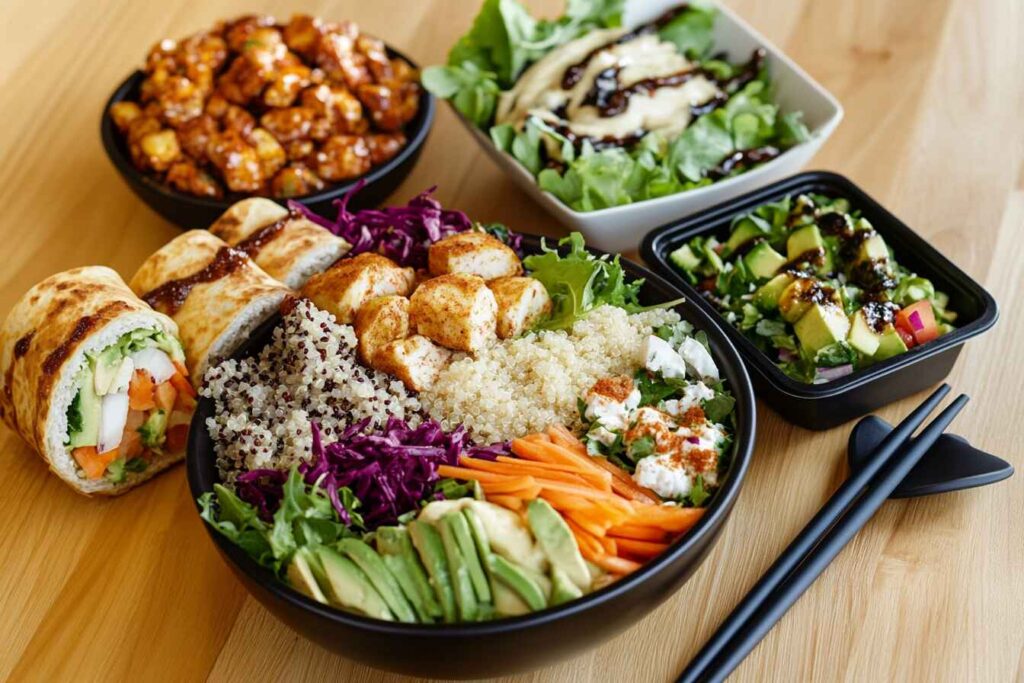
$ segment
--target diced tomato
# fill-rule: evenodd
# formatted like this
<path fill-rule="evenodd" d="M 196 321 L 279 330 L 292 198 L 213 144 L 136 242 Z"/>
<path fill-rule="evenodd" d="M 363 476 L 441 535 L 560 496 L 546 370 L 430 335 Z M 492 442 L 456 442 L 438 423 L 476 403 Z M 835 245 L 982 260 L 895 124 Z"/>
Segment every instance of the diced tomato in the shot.
<path fill-rule="evenodd" d="M 185 450 L 189 428 L 189 424 L 182 424 L 167 428 L 166 439 L 164 447 L 167 452 L 172 453 L 178 453 Z"/>
<path fill-rule="evenodd" d="M 917 344 L 923 344 L 935 339 L 939 336 L 939 332 L 930 301 L 922 300 L 909 305 L 898 312 L 896 318 L 897 325 L 911 332 Z"/>
<path fill-rule="evenodd" d="M 156 387 L 155 396 L 155 403 L 158 408 L 168 413 L 172 410 L 178 393 L 177 389 L 169 381 L 161 384 Z"/>
<path fill-rule="evenodd" d="M 118 457 L 118 450 L 114 449 L 102 454 L 97 453 L 96 447 L 89 446 L 72 449 L 72 455 L 85 473 L 87 478 L 95 480 L 101 478 L 104 474 L 108 465 Z"/>
<path fill-rule="evenodd" d="M 177 373 L 171 377 L 170 381 L 179 393 L 184 393 L 194 398 L 198 395 L 190 382 L 181 373 Z"/>
<path fill-rule="evenodd" d="M 132 410 L 145 411 L 155 408 L 154 395 L 155 384 L 151 376 L 148 372 L 141 370 L 136 370 L 133 374 L 129 387 L 129 405 Z"/>
<path fill-rule="evenodd" d="M 196 399 L 184 393 L 179 391 L 174 404 L 174 411 L 191 414 L 196 409 Z"/>
<path fill-rule="evenodd" d="M 901 324 L 897 323 L 894 327 L 908 349 L 912 348 L 917 345 L 912 331 L 903 328 Z"/>
<path fill-rule="evenodd" d="M 135 429 L 129 430 L 127 429 L 117 450 L 118 457 L 122 457 L 126 460 L 139 456 L 143 451 L 143 446 L 140 434 Z"/>

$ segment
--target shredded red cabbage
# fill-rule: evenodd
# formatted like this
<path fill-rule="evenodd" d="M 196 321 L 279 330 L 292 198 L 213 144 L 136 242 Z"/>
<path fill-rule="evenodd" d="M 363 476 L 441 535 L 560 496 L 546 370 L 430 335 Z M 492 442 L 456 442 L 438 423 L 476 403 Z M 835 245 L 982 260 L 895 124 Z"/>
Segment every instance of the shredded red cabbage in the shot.
<path fill-rule="evenodd" d="M 353 256 L 371 250 L 388 257 L 400 265 L 421 268 L 427 268 L 427 250 L 429 245 L 449 235 L 471 229 L 474 225 L 463 211 L 444 209 L 431 194 L 437 187 L 433 187 L 414 197 L 407 205 L 364 210 L 353 212 L 348 209 L 349 200 L 366 184 L 361 180 L 351 191 L 334 201 L 339 213 L 333 222 L 316 214 L 300 203 L 293 200 L 288 201 L 289 208 L 301 212 L 306 218 L 348 241 L 353 247 L 348 255 Z M 500 227 L 487 230 L 503 240 L 521 256 L 521 236 Z"/>

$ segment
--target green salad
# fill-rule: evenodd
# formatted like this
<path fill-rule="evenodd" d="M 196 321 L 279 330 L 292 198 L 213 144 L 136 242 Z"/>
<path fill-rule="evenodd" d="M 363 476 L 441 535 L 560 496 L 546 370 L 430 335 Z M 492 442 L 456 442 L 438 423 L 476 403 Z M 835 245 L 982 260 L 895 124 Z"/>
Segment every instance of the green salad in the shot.
<path fill-rule="evenodd" d="M 723 243 L 714 237 L 696 236 L 670 254 L 670 262 L 722 312 L 725 318 L 765 353 L 791 378 L 808 383 L 820 383 L 838 379 L 859 369 L 900 354 L 952 331 L 957 314 L 947 309 L 949 298 L 929 281 L 900 265 L 882 236 L 844 199 L 811 194 L 765 204 L 733 221 L 729 236 Z"/>
<path fill-rule="evenodd" d="M 490 135 L 496 146 L 513 156 L 535 176 L 539 185 L 576 211 L 591 211 L 679 193 L 745 172 L 809 137 L 799 112 L 782 113 L 774 102 L 763 49 L 756 49 L 746 62 L 734 62 L 714 49 L 713 32 L 716 9 L 702 3 L 681 4 L 654 21 L 631 30 L 621 28 L 622 0 L 570 0 L 563 16 L 555 20 L 536 20 L 516 0 L 486 0 L 472 27 L 449 52 L 447 65 L 426 68 L 421 81 L 435 95 L 449 100 L 462 115 Z"/>

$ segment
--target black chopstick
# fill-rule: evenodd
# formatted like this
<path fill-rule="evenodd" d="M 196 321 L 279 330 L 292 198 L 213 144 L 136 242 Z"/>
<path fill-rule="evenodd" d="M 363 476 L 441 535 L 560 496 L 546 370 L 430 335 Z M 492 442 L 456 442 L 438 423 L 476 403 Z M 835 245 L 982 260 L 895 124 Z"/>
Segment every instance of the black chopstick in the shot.
<path fill-rule="evenodd" d="M 701 674 L 708 671 L 709 665 L 766 599 L 785 579 L 827 532 L 837 519 L 856 499 L 885 462 L 905 443 L 950 390 L 949 384 L 943 384 L 886 436 L 864 467 L 852 473 L 754 586 L 685 669 L 678 680 L 687 683 L 698 680 Z"/>
<path fill-rule="evenodd" d="M 723 681 L 740 663 L 809 587 L 873 515 L 948 426 L 968 401 L 968 396 L 961 394 L 911 442 L 886 464 L 866 492 L 829 531 L 804 561 L 769 598 L 711 662 L 708 668 L 698 676 L 696 680 L 715 682 Z"/>

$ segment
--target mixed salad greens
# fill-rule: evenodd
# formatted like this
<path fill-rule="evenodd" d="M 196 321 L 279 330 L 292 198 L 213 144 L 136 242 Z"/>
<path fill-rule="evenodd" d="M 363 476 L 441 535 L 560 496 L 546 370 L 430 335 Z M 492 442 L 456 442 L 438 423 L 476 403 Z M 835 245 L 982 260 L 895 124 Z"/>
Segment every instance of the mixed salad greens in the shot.
<path fill-rule="evenodd" d="M 571 0 L 559 20 L 536 20 L 515 0 L 486 0 L 470 31 L 451 48 L 446 66 L 428 67 L 421 76 L 425 88 L 450 101 L 463 116 L 488 132 L 496 145 L 516 158 L 537 177 L 538 185 L 577 211 L 591 211 L 659 197 L 699 187 L 746 171 L 809 137 L 799 112 L 781 113 L 774 101 L 762 50 L 756 51 L 747 63 L 733 63 L 713 49 L 714 7 L 701 3 L 683 4 L 653 23 L 630 32 L 614 31 L 580 60 L 574 41 L 586 42 L 596 32 L 621 26 L 623 0 Z M 653 35 L 672 46 L 685 69 L 666 75 L 664 64 L 655 64 L 651 55 L 658 45 L 645 44 L 620 64 L 594 75 L 594 85 L 580 104 L 580 95 L 565 87 L 580 79 L 570 71 L 585 67 L 598 51 L 613 54 L 628 42 Z M 565 109 L 577 107 L 588 122 L 583 131 L 599 130 L 629 108 L 630 96 L 647 112 L 654 107 L 680 107 L 680 101 L 657 97 L 671 88 L 690 88 L 699 80 L 701 84 L 682 109 L 654 114 L 666 123 L 662 129 L 634 129 L 611 136 L 581 132 Z M 498 121 L 526 95 L 515 90 L 525 81 L 569 64 L 562 81 L 537 99 L 562 102 L 545 115 L 532 108 L 522 120 Z M 633 61 L 658 77 L 619 84 L 619 74 Z"/>
<path fill-rule="evenodd" d="M 697 236 L 670 254 L 670 261 L 755 345 L 778 362 L 777 366 L 791 378 L 812 384 L 831 381 L 925 343 L 953 330 L 956 314 L 948 309 L 948 295 L 936 290 L 931 282 L 900 265 L 882 236 L 846 199 L 810 193 L 766 204 L 734 220 L 728 237 L 723 243 L 714 237 Z"/>

